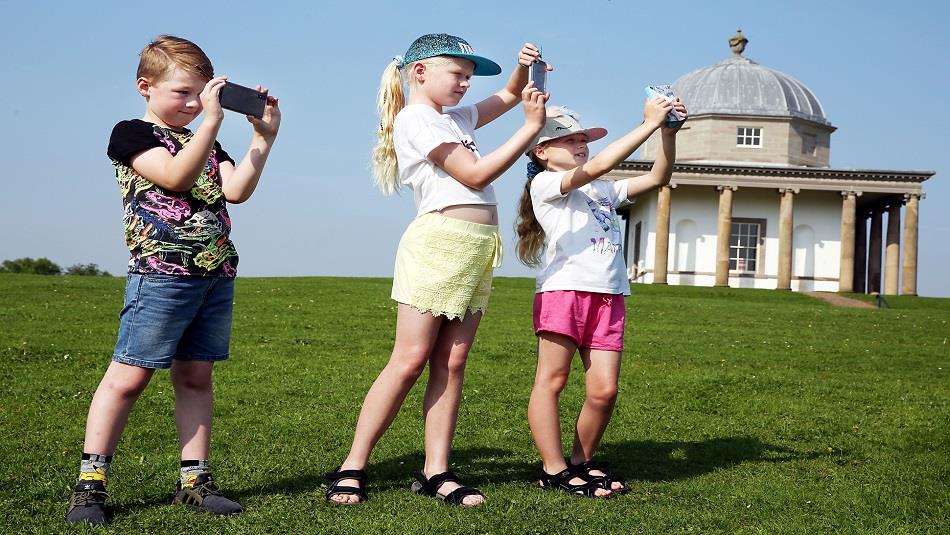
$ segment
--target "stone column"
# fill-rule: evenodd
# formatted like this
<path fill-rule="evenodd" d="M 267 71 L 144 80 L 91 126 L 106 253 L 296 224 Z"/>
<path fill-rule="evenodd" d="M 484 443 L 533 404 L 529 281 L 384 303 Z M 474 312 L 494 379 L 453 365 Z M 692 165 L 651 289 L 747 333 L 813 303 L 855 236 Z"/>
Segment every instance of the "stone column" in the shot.
<path fill-rule="evenodd" d="M 842 206 L 840 247 L 839 292 L 854 292 L 854 287 L 856 214 L 856 198 L 858 193 L 851 191 L 841 191 L 843 197 Z"/>
<path fill-rule="evenodd" d="M 862 210 L 858 215 L 857 220 L 855 240 L 854 290 L 855 292 L 863 294 L 866 293 L 867 269 L 867 228 L 868 214 Z"/>
<path fill-rule="evenodd" d="M 715 286 L 720 287 L 729 287 L 729 256 L 731 233 L 731 225 L 732 203 L 733 191 L 737 190 L 737 186 L 727 185 L 721 185 L 716 187 L 720 192 L 718 212 L 717 237 L 715 281 Z"/>
<path fill-rule="evenodd" d="M 897 295 L 898 291 L 900 262 L 900 214 L 902 201 L 893 198 L 888 208 L 888 217 L 885 252 L 884 285 L 884 295 Z"/>
<path fill-rule="evenodd" d="M 919 200 L 922 196 L 921 194 L 906 194 L 906 219 L 904 227 L 902 279 L 902 295 L 917 295 L 917 257 L 918 235 Z"/>
<path fill-rule="evenodd" d="M 868 248 L 869 246 L 867 273 L 867 280 L 868 292 L 873 294 L 880 293 L 881 289 L 882 233 L 882 207 L 876 206 L 871 209 L 871 221 L 869 241 Z"/>
<path fill-rule="evenodd" d="M 781 196 L 779 218 L 779 256 L 777 282 L 777 290 L 790 290 L 792 258 L 793 206 L 794 195 L 799 190 L 792 188 L 779 188 L 779 192 Z"/>
<path fill-rule="evenodd" d="M 670 218 L 671 190 L 673 186 L 668 185 L 659 188 L 658 197 L 656 227 L 656 239 L 654 259 L 654 273 L 653 284 L 667 284 L 669 245 L 669 230 Z"/>

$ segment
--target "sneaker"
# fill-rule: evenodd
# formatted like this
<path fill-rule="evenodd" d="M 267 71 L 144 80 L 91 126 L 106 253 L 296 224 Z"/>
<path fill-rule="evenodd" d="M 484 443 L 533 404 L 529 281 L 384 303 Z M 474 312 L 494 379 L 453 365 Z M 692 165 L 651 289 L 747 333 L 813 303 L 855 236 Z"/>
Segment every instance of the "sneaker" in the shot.
<path fill-rule="evenodd" d="M 238 503 L 225 497 L 221 493 L 217 484 L 213 479 L 210 473 L 202 473 L 197 476 L 193 486 L 182 488 L 181 482 L 177 482 L 177 490 L 172 503 L 187 506 L 193 509 L 217 515 L 228 515 L 242 512 L 242 506 Z"/>
<path fill-rule="evenodd" d="M 93 526 L 105 524 L 109 521 L 107 517 L 104 505 L 108 495 L 105 488 L 104 482 L 96 480 L 82 480 L 77 483 L 71 499 L 70 506 L 65 517 L 67 523 L 76 524 L 85 522 Z"/>

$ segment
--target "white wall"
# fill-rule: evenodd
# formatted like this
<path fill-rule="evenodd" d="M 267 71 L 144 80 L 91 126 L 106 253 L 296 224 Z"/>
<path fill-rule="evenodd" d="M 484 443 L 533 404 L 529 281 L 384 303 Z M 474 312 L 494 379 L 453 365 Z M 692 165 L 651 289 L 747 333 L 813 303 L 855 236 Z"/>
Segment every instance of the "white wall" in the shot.
<path fill-rule="evenodd" d="M 792 291 L 838 291 L 841 199 L 837 192 L 819 191 L 801 191 L 793 199 L 793 232 Z M 671 191 L 671 206 L 668 269 L 668 284 L 679 285 L 712 286 L 715 280 L 716 233 L 719 193 L 713 186 L 680 186 Z M 776 189 L 740 188 L 733 193 L 733 218 L 765 219 L 765 240 L 761 247 L 756 277 L 729 276 L 729 286 L 772 289 L 777 287 L 778 257 L 778 221 L 780 197 Z M 638 200 L 630 214 L 630 249 L 634 246 L 634 227 L 637 221 L 642 221 L 640 269 L 651 271 L 634 282 L 653 283 L 656 222 L 656 193 Z M 627 251 L 628 265 L 632 266 L 633 251 Z"/>

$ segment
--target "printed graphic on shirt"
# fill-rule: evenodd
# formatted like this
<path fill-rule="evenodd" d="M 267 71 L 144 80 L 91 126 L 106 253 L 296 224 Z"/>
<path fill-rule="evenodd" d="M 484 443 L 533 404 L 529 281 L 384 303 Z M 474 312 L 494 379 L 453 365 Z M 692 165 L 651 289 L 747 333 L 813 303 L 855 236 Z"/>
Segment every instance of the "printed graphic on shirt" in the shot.
<path fill-rule="evenodd" d="M 141 176 L 130 165 L 113 160 L 124 206 L 124 224 L 126 241 L 130 251 L 129 271 L 136 273 L 155 273 L 179 275 L 217 276 L 234 277 L 239 257 L 229 237 L 231 226 L 222 189 L 217 151 L 213 148 L 204 168 L 191 189 L 185 192 L 176 192 L 164 189 Z M 156 139 L 173 155 L 182 149 L 194 136 L 190 131 L 178 132 L 140 121 L 126 128 L 151 128 Z"/>
<path fill-rule="evenodd" d="M 593 251 L 599 254 L 609 255 L 619 252 L 621 245 L 621 231 L 620 224 L 613 205 L 609 199 L 605 197 L 595 200 L 587 197 L 587 205 L 600 228 L 607 236 L 594 236 L 590 238 Z"/>
<path fill-rule="evenodd" d="M 478 150 L 474 140 L 467 136 L 462 138 L 461 144 L 473 154 L 478 155 Z"/>

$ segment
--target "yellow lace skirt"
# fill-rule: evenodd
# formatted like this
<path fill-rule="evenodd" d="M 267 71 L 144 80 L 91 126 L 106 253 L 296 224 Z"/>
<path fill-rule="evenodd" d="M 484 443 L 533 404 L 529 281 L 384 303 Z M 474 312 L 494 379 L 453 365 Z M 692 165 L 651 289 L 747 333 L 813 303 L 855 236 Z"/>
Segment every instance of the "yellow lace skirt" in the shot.
<path fill-rule="evenodd" d="M 400 240 L 395 263 L 393 290 L 391 296 L 397 302 L 409 305 L 418 310 L 451 319 L 462 318 L 467 311 L 473 313 L 486 310 L 490 295 L 493 269 L 501 265 L 502 247 L 497 226 L 474 223 L 446 217 L 437 213 L 428 213 L 416 218 L 409 226 Z"/>

